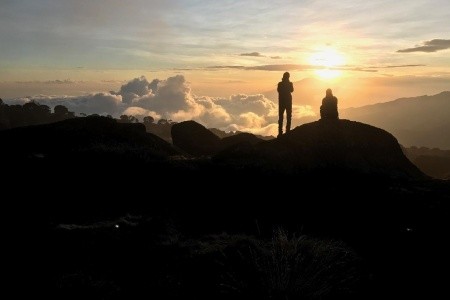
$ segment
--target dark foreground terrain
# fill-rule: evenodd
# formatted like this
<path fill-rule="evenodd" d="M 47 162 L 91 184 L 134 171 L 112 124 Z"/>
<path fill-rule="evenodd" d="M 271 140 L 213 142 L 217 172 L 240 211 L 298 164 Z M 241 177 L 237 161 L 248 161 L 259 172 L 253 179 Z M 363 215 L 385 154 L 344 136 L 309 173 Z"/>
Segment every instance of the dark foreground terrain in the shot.
<path fill-rule="evenodd" d="M 3 190 L 14 196 L 2 197 L 8 228 L 7 241 L 14 262 L 18 288 L 16 292 L 44 293 L 46 299 L 188 299 L 376 299 L 389 296 L 404 298 L 415 296 L 431 299 L 440 298 L 447 293 L 450 248 L 448 244 L 450 187 L 448 181 L 433 180 L 426 176 L 405 157 L 395 138 L 381 129 L 348 120 L 314 122 L 298 127 L 280 139 L 264 141 L 247 134 L 220 139 L 195 122 L 184 122 L 172 126 L 173 145 L 147 132 L 141 124 L 119 124 L 108 118 L 89 117 L 72 119 L 57 123 L 0 131 Z"/>

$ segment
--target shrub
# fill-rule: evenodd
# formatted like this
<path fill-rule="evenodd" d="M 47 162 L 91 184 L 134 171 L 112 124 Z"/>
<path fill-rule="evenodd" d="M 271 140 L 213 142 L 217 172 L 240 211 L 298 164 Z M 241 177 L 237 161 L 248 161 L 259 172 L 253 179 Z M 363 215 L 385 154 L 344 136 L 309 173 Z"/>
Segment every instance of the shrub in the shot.
<path fill-rule="evenodd" d="M 249 252 L 237 250 L 238 255 L 234 255 L 234 259 L 239 256 L 238 261 L 228 262 L 231 267 L 222 285 L 228 293 L 234 294 L 238 297 L 255 297 L 269 299 L 321 299 L 342 297 L 351 298 L 352 295 L 356 295 L 360 281 L 359 258 L 351 249 L 341 242 L 330 240 L 317 239 L 304 236 L 290 236 L 283 230 L 277 230 L 274 234 L 272 240 L 268 242 L 254 243 L 249 244 Z"/>

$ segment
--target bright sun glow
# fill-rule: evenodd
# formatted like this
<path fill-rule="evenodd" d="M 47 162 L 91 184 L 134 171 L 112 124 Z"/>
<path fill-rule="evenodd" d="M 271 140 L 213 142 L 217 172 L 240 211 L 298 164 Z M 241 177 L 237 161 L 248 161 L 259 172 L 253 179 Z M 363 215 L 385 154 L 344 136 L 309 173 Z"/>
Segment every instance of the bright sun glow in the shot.
<path fill-rule="evenodd" d="M 326 48 L 315 53 L 310 57 L 309 61 L 311 65 L 316 66 L 322 68 L 315 71 L 318 76 L 324 79 L 332 79 L 337 77 L 341 75 L 343 71 L 335 69 L 345 64 L 345 60 L 344 56 L 340 54 L 335 50 L 330 48 Z"/>

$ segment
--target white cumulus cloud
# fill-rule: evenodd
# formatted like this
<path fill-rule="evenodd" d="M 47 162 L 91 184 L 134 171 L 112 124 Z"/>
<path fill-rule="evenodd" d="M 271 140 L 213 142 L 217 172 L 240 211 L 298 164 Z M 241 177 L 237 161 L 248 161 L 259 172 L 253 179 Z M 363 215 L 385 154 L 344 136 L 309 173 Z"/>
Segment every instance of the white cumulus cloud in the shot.
<path fill-rule="evenodd" d="M 275 135 L 277 131 L 278 106 L 275 102 L 267 98 L 263 94 L 251 95 L 239 94 L 228 97 L 218 97 L 198 96 L 192 93 L 190 86 L 183 75 L 178 75 L 162 80 L 156 79 L 149 81 L 143 76 L 131 80 L 122 86 L 119 91 L 99 93 L 82 96 L 48 96 L 42 95 L 24 98 L 10 99 L 4 102 L 11 104 L 22 104 L 28 101 L 34 101 L 52 107 L 59 105 L 64 105 L 71 111 L 78 113 L 108 115 L 118 117 L 123 114 L 132 115 L 141 119 L 146 116 L 151 116 L 156 119 L 164 118 L 179 122 L 186 120 L 194 120 L 208 127 L 216 127 L 224 130 L 245 131 L 265 135 Z M 311 107 L 293 105 L 293 120 L 314 115 Z"/>

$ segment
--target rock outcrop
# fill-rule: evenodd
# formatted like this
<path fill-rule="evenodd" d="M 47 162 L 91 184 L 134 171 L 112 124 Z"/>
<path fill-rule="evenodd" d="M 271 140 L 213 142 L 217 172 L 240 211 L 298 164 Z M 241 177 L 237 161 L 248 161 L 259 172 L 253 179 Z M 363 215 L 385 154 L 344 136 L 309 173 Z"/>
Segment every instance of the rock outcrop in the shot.
<path fill-rule="evenodd" d="M 172 130 L 172 138 L 174 146 L 191 155 L 198 156 L 206 155 L 208 156 L 213 155 L 228 148 L 241 144 L 254 145 L 262 141 L 262 140 L 250 133 L 241 133 L 226 137 L 221 139 L 211 131 L 194 121 L 186 121 L 173 125 Z"/>
<path fill-rule="evenodd" d="M 252 168 L 256 167 L 274 172 L 305 173 L 319 171 L 352 172 L 393 177 L 420 178 L 424 176 L 422 172 L 407 159 L 395 137 L 383 130 L 366 124 L 345 120 L 321 120 L 300 126 L 278 139 L 260 143 L 255 146 L 223 151 L 215 157 L 223 163 L 238 164 Z"/>
<path fill-rule="evenodd" d="M 218 149 L 220 141 L 220 138 L 218 137 L 206 128 L 200 124 L 194 121 L 185 121 L 172 126 L 172 139 L 174 146 L 175 146 L 189 154 L 196 156 L 209 155 L 216 152 Z"/>

